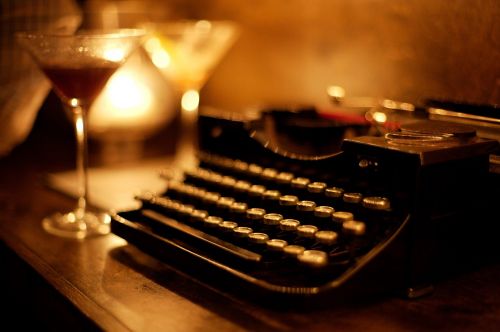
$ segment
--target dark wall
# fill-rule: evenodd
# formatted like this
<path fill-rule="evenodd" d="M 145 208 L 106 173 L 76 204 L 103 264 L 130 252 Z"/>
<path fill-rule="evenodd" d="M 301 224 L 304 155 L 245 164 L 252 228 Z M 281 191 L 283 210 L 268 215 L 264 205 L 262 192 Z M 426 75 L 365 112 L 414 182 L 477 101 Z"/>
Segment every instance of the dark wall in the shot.
<path fill-rule="evenodd" d="M 496 0 L 233 0 L 172 0 L 162 2 L 161 6 L 168 9 L 168 17 L 185 17 L 223 19 L 233 19 L 241 23 L 242 33 L 236 45 L 222 62 L 203 90 L 202 103 L 236 108 L 261 103 L 289 103 L 293 102 L 320 103 L 327 102 L 325 90 L 330 83 L 346 87 L 349 96 L 385 97 L 404 101 L 417 102 L 429 97 L 450 99 L 480 103 L 500 103 L 500 2 Z M 159 1 L 153 1 L 149 14 L 153 17 L 158 11 Z"/>

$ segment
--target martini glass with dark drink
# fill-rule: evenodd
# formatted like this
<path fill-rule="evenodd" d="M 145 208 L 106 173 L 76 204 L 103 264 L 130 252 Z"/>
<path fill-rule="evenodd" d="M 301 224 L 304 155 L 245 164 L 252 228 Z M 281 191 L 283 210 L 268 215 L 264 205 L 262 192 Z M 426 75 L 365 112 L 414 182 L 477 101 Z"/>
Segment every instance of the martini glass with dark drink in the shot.
<path fill-rule="evenodd" d="M 42 223 L 44 229 L 50 233 L 61 236 L 80 239 L 96 235 L 106 234 L 110 232 L 109 219 L 104 215 L 94 213 L 88 210 L 87 153 L 87 142 L 86 119 L 88 109 L 104 87 L 108 80 L 133 51 L 139 47 L 144 37 L 144 31 L 137 29 L 124 29 L 109 31 L 83 31 L 73 35 L 34 33 L 25 32 L 17 34 L 17 39 L 20 44 L 27 51 L 50 80 L 57 95 L 71 112 L 74 120 L 77 146 L 76 165 L 78 192 L 78 203 L 75 210 L 67 213 L 56 213 L 45 218 Z"/>

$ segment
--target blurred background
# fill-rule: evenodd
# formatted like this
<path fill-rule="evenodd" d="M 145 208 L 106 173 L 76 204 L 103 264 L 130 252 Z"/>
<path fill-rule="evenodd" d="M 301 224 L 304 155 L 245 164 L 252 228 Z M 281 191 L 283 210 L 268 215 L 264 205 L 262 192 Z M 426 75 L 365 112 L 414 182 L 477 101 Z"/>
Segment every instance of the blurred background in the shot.
<path fill-rule="evenodd" d="M 22 11 L 35 15 L 44 10 L 61 15 L 67 13 L 81 16 L 81 28 L 110 27 L 132 27 L 144 21 L 156 22 L 180 19 L 233 20 L 240 25 L 240 34 L 233 46 L 221 60 L 201 90 L 200 107 L 211 106 L 238 112 L 259 105 L 329 104 L 326 88 L 331 85 L 343 86 L 347 96 L 385 98 L 418 104 L 427 98 L 433 98 L 484 104 L 498 104 L 500 99 L 500 3 L 495 0 L 412 0 L 400 1 L 378 0 L 257 0 L 252 1 L 232 0 L 108 1 L 98 0 L 20 1 L 4 0 L 2 4 L 3 15 L 17 15 Z M 179 104 L 170 82 L 164 80 L 143 53 L 130 61 L 141 67 L 142 75 L 135 77 L 130 93 L 150 89 L 150 103 L 155 121 L 144 124 L 146 134 L 136 140 L 156 139 L 165 142 L 161 153 L 171 150 L 170 141 L 176 137 L 175 126 Z M 99 142 L 104 137 L 110 137 L 101 126 L 107 120 L 99 118 L 92 120 L 91 139 Z M 28 26 L 20 24 L 13 28 L 4 17 L 2 27 L 4 34 Z M 41 109 L 58 102 L 49 93 Z M 119 137 L 126 131 L 129 141 L 132 134 L 128 129 L 117 134 L 113 141 L 120 143 Z M 127 145 L 133 155 L 142 155 L 133 146 Z M 52 125 L 63 126 L 58 114 Z M 7 48 L 4 36 L 3 55 Z M 106 149 L 113 149 L 113 145 L 106 144 Z"/>
<path fill-rule="evenodd" d="M 240 37 L 231 52 L 223 59 L 203 90 L 203 99 L 206 103 L 237 109 L 256 103 L 317 103 L 326 101 L 325 88 L 332 84 L 343 86 L 349 95 L 379 97 L 416 103 L 430 97 L 481 103 L 499 104 L 500 98 L 500 5 L 496 0 L 414 0 L 404 1 L 370 0 L 260 0 L 253 1 L 227 0 L 112 1 L 79 1 L 87 8 L 95 10 L 117 10 L 122 13 L 122 24 L 141 16 L 152 21 L 179 18 L 214 19 L 236 20 L 243 27 Z"/>

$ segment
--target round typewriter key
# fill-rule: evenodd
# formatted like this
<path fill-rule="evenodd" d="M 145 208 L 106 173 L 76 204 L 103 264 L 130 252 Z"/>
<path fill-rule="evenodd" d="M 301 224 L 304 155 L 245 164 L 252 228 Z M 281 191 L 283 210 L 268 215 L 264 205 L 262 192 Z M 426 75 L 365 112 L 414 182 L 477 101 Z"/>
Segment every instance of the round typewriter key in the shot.
<path fill-rule="evenodd" d="M 298 220 L 292 219 L 284 219 L 280 221 L 279 225 L 281 230 L 288 231 L 296 231 L 298 226 L 300 225 L 300 222 Z"/>
<path fill-rule="evenodd" d="M 193 223 L 197 223 L 201 224 L 205 219 L 209 215 L 207 211 L 203 210 L 198 210 L 196 209 L 192 211 L 190 219 Z"/>
<path fill-rule="evenodd" d="M 296 206 L 296 209 L 298 214 L 298 218 L 304 222 L 307 223 L 313 223 L 314 221 L 314 210 L 316 207 L 316 203 L 312 201 L 304 200 L 303 201 L 299 201 Z"/>
<path fill-rule="evenodd" d="M 356 204 L 361 202 L 363 197 L 361 193 L 344 193 L 343 197 L 343 201 L 347 203 L 351 203 Z"/>
<path fill-rule="evenodd" d="M 301 177 L 296 177 L 298 178 L 294 178 L 291 182 L 292 193 L 296 195 L 302 197 L 306 192 L 307 194 L 307 187 L 310 182 L 311 181 L 307 178 Z"/>
<path fill-rule="evenodd" d="M 351 212 L 339 211 L 337 211 L 332 213 L 332 220 L 335 222 L 339 223 L 343 223 L 347 221 L 353 220 L 354 216 Z"/>
<path fill-rule="evenodd" d="M 353 213 L 345 211 L 336 211 L 332 213 L 332 222 L 329 227 L 326 228 L 329 229 L 333 229 L 339 231 L 342 229 L 342 224 L 347 221 L 353 220 L 355 218 L 354 217 Z"/>
<path fill-rule="evenodd" d="M 222 179 L 223 176 L 218 173 L 213 172 L 212 171 L 208 177 L 208 181 L 212 184 L 217 186 L 221 183 Z"/>
<path fill-rule="evenodd" d="M 194 210 L 194 206 L 190 205 L 183 205 L 179 208 L 178 213 L 181 220 L 189 220 L 189 219 L 191 215 Z"/>
<path fill-rule="evenodd" d="M 314 216 L 318 218 L 326 218 L 330 219 L 334 211 L 335 211 L 334 208 L 333 208 L 329 206 L 319 206 L 314 209 Z"/>
<path fill-rule="evenodd" d="M 283 252 L 288 256 L 292 257 L 296 257 L 301 254 L 305 251 L 305 248 L 303 246 L 297 245 L 288 245 L 283 248 Z"/>
<path fill-rule="evenodd" d="M 276 177 L 278 173 L 279 172 L 275 169 L 271 168 L 264 168 L 261 174 L 262 179 L 263 179 L 266 181 L 273 181 Z"/>
<path fill-rule="evenodd" d="M 241 202 L 233 202 L 230 208 L 230 214 L 232 219 L 237 221 L 239 223 L 245 223 L 246 221 L 246 214 L 248 207 L 247 203 Z"/>
<path fill-rule="evenodd" d="M 317 268 L 325 266 L 328 264 L 328 256 L 326 252 L 318 250 L 305 250 L 305 251 L 297 256 L 298 261 L 303 265 L 310 267 Z"/>
<path fill-rule="evenodd" d="M 276 175 L 276 182 L 280 185 L 289 185 L 293 179 L 294 177 L 295 176 L 291 173 L 287 172 L 281 172 Z"/>
<path fill-rule="evenodd" d="M 283 217 L 281 214 L 275 213 L 268 213 L 263 216 L 263 224 L 270 226 L 278 226 L 283 219 Z"/>
<path fill-rule="evenodd" d="M 250 176 L 255 177 L 260 177 L 261 173 L 262 173 L 263 169 L 261 166 L 254 164 L 250 164 L 248 167 L 247 171 Z"/>
<path fill-rule="evenodd" d="M 280 211 L 283 215 L 287 215 L 291 216 L 295 212 L 298 201 L 299 201 L 297 196 L 291 195 L 284 195 L 279 198 Z"/>
<path fill-rule="evenodd" d="M 267 190 L 263 193 L 262 198 L 262 203 L 266 209 L 271 210 L 278 210 L 279 206 L 279 198 L 281 197 L 281 193 L 279 191 L 275 190 Z"/>
<path fill-rule="evenodd" d="M 338 234 L 336 232 L 332 231 L 325 230 L 321 230 L 317 232 L 316 231 L 315 236 L 316 242 L 322 245 L 329 246 L 333 245 L 333 244 L 337 243 L 338 238 Z"/>
<path fill-rule="evenodd" d="M 297 220 L 293 219 L 284 219 L 280 221 L 279 228 L 280 228 L 279 237 L 285 240 L 289 241 L 293 241 L 296 237 L 296 232 L 297 228 L 300 224 L 301 223 Z"/>
<path fill-rule="evenodd" d="M 322 182 L 311 182 L 313 183 L 309 183 L 307 187 L 308 192 L 313 193 L 323 193 L 325 190 L 327 186 L 326 183 Z"/>
<path fill-rule="evenodd" d="M 266 246 L 270 251 L 279 252 L 283 252 L 284 248 L 288 245 L 287 241 L 280 239 L 271 239 L 266 242 Z"/>
<path fill-rule="evenodd" d="M 209 216 L 204 219 L 203 225 L 208 228 L 213 229 L 217 228 L 219 225 L 219 224 L 223 222 L 223 219 L 219 217 L 215 216 Z"/>
<path fill-rule="evenodd" d="M 221 230 L 225 233 L 233 233 L 235 228 L 239 227 L 237 226 L 239 225 L 235 222 L 231 221 L 223 221 L 217 226 L 219 226 Z"/>
<path fill-rule="evenodd" d="M 221 185 L 227 189 L 232 189 L 235 185 L 237 181 L 233 177 L 229 176 L 223 176 L 221 181 Z"/>
<path fill-rule="evenodd" d="M 251 219 L 252 220 L 262 220 L 263 216 L 267 213 L 266 212 L 264 209 L 258 208 L 249 208 L 251 209 L 247 209 L 247 218 Z"/>
<path fill-rule="evenodd" d="M 243 173 L 247 171 L 249 166 L 248 163 L 245 162 L 240 160 L 236 160 L 233 165 L 233 169 L 238 173 Z"/>
<path fill-rule="evenodd" d="M 365 197 L 362 202 L 362 205 L 367 208 L 375 210 L 389 210 L 390 208 L 390 200 L 384 197 Z"/>
<path fill-rule="evenodd" d="M 235 228 L 234 229 L 233 231 L 235 236 L 242 239 L 246 239 L 250 233 L 251 234 L 253 231 L 253 229 L 249 227 L 245 227 L 239 226 Z"/>
<path fill-rule="evenodd" d="M 309 212 L 313 213 L 315 208 L 316 208 L 316 204 L 314 201 L 302 200 L 304 201 L 299 201 L 296 206 L 296 208 L 298 211 Z"/>
<path fill-rule="evenodd" d="M 242 180 L 238 180 L 235 184 L 233 189 L 236 198 L 242 200 L 246 200 L 247 198 L 249 188 L 250 190 L 251 184 L 251 183 Z"/>
<path fill-rule="evenodd" d="M 252 185 L 248 190 L 248 194 L 249 204 L 253 205 L 257 205 L 261 203 L 263 193 L 267 190 L 266 189 L 265 187 L 261 185 Z"/>
<path fill-rule="evenodd" d="M 344 233 L 351 235 L 360 236 L 364 235 L 366 231 L 366 225 L 364 222 L 352 220 L 348 220 L 350 221 L 345 221 L 342 225 L 342 229 Z"/>
<path fill-rule="evenodd" d="M 234 198 L 230 197 L 220 197 L 216 204 L 216 206 L 218 210 L 218 215 L 225 217 L 229 216 L 230 207 L 234 202 L 235 201 Z"/>
<path fill-rule="evenodd" d="M 292 188 L 305 189 L 306 189 L 310 181 L 308 178 L 301 177 L 297 177 L 297 178 L 292 179 L 291 184 Z"/>
<path fill-rule="evenodd" d="M 311 225 L 299 225 L 297 228 L 297 233 L 299 237 L 309 239 L 314 239 L 315 235 L 315 234 L 318 230 L 319 229 L 315 226 Z"/>
<path fill-rule="evenodd" d="M 221 197 L 220 194 L 219 194 L 215 192 L 206 192 L 203 198 L 202 199 L 203 203 L 210 205 L 216 205 L 220 197 Z"/>
<path fill-rule="evenodd" d="M 250 196 L 254 196 L 261 197 L 266 190 L 266 189 L 264 186 L 260 185 L 251 185 L 249 189 L 248 187 L 248 193 Z"/>
<path fill-rule="evenodd" d="M 344 193 L 344 189 L 336 187 L 325 188 L 325 196 L 329 197 L 330 198 L 340 198 L 342 197 Z"/>
<path fill-rule="evenodd" d="M 257 229 L 261 227 L 261 223 L 266 212 L 264 209 L 258 208 L 251 208 L 247 210 L 246 214 L 248 222 L 251 224 L 252 228 Z"/>
<path fill-rule="evenodd" d="M 308 194 L 307 195 L 308 199 L 317 202 L 321 204 L 325 203 L 325 205 L 327 201 L 325 198 L 324 193 L 327 186 L 327 184 L 323 182 L 313 182 L 308 184 L 307 189 Z"/>
<path fill-rule="evenodd" d="M 256 232 L 248 234 L 248 239 L 251 244 L 261 245 L 265 245 L 268 240 L 269 240 L 269 236 L 267 234 L 258 232 Z"/>

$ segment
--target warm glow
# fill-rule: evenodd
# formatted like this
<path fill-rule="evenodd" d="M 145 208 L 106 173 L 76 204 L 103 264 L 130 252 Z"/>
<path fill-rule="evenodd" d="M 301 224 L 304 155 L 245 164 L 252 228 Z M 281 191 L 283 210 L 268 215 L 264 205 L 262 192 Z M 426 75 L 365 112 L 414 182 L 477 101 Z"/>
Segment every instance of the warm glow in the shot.
<path fill-rule="evenodd" d="M 165 50 L 159 49 L 152 52 L 152 61 L 154 65 L 161 69 L 167 68 L 170 65 L 171 61 L 170 55 Z"/>
<path fill-rule="evenodd" d="M 385 123 L 387 120 L 387 115 L 385 113 L 376 111 L 372 113 L 372 119 L 378 123 Z"/>
<path fill-rule="evenodd" d="M 104 55 L 103 57 L 107 60 L 115 62 L 119 62 L 123 60 L 125 57 L 125 53 L 122 49 L 118 48 L 112 48 L 104 51 Z"/>
<path fill-rule="evenodd" d="M 195 111 L 198 109 L 199 103 L 199 95 L 198 91 L 194 90 L 188 90 L 183 94 L 181 102 L 182 109 L 186 110 L 187 111 Z"/>
<path fill-rule="evenodd" d="M 337 99 L 341 99 L 345 97 L 345 89 L 339 86 L 331 85 L 333 86 L 328 86 L 327 90 L 327 94 L 332 98 Z"/>
<path fill-rule="evenodd" d="M 78 117 L 76 121 L 76 129 L 77 133 L 83 133 L 84 128 L 83 125 L 83 121 L 81 117 Z"/>
<path fill-rule="evenodd" d="M 159 38 L 154 37 L 147 40 L 144 46 L 147 51 L 151 56 L 151 59 L 154 65 L 160 69 L 164 69 L 170 66 L 171 62 L 171 56 L 165 48 L 163 47 L 161 42 Z"/>
<path fill-rule="evenodd" d="M 69 102 L 69 104 L 73 107 L 77 107 L 79 103 L 78 104 L 78 99 L 74 98 L 71 98 Z"/>
<path fill-rule="evenodd" d="M 148 88 L 135 80 L 131 73 L 124 72 L 120 72 L 113 76 L 110 80 L 106 97 L 112 107 L 110 111 L 111 111 L 114 117 L 125 118 L 138 118 L 146 114 L 152 103 L 152 94 Z"/>

